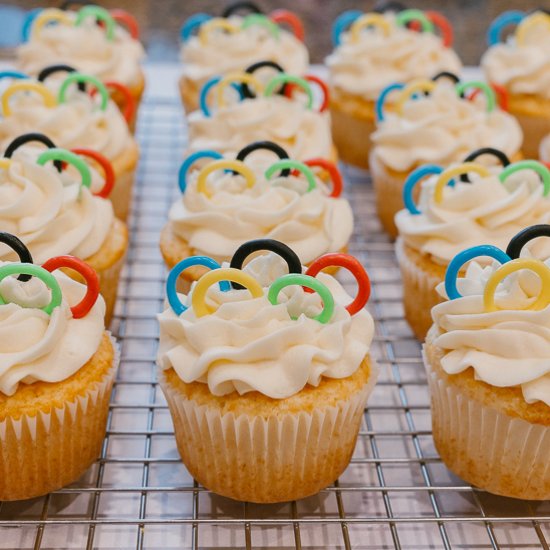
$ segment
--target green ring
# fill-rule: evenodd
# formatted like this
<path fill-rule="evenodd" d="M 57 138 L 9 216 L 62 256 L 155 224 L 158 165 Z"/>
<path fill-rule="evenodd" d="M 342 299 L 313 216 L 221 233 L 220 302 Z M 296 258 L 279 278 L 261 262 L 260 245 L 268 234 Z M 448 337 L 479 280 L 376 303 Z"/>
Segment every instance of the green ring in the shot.
<path fill-rule="evenodd" d="M 41 308 L 44 312 L 50 315 L 55 308 L 60 306 L 62 299 L 62 293 L 58 282 L 52 274 L 44 269 L 36 265 L 25 263 L 12 263 L 0 267 L 0 282 L 10 275 L 23 274 L 33 276 L 43 281 L 51 289 L 51 299 L 49 304 Z M 7 303 L 0 294 L 0 305 L 4 305 Z"/>
<path fill-rule="evenodd" d="M 279 89 L 280 85 L 290 82 L 300 86 L 308 96 L 307 108 L 311 109 L 313 105 L 313 92 L 310 85 L 305 79 L 292 75 L 284 73 L 275 76 L 269 81 L 265 89 L 264 94 L 265 97 L 270 97 Z"/>
<path fill-rule="evenodd" d="M 427 17 L 423 11 L 416 9 L 408 9 L 402 11 L 398 13 L 396 17 L 396 21 L 400 26 L 404 26 L 408 23 L 412 21 L 419 21 L 424 32 L 434 33 L 434 24 Z"/>
<path fill-rule="evenodd" d="M 306 178 L 308 182 L 308 187 L 307 192 L 310 192 L 317 187 L 314 174 L 308 166 L 298 161 L 290 159 L 282 159 L 271 165 L 266 171 L 264 175 L 269 180 L 275 173 L 284 169 L 295 169 L 301 172 Z"/>
<path fill-rule="evenodd" d="M 40 155 L 37 160 L 37 164 L 41 166 L 45 165 L 48 161 L 59 160 L 72 164 L 79 172 L 82 178 L 81 184 L 89 189 L 91 185 L 91 175 L 89 167 L 84 160 L 77 155 L 64 149 L 58 148 L 53 148 L 47 150 Z"/>
<path fill-rule="evenodd" d="M 329 289 L 316 278 L 303 274 L 287 274 L 276 279 L 269 288 L 268 295 L 268 299 L 272 305 L 278 305 L 277 299 L 280 292 L 284 287 L 296 285 L 304 286 L 313 290 L 319 294 L 324 304 L 323 310 L 320 314 L 312 318 L 324 324 L 329 322 L 333 315 L 334 311 L 334 299 Z"/>
<path fill-rule="evenodd" d="M 484 93 L 487 101 L 487 111 L 490 113 L 495 109 L 496 105 L 496 96 L 494 91 L 487 83 L 480 81 L 468 81 L 466 82 L 459 82 L 455 87 L 456 91 L 459 96 L 465 92 L 469 88 L 477 88 L 481 89 Z"/>
<path fill-rule="evenodd" d="M 543 196 L 547 197 L 550 192 L 550 170 L 540 162 L 532 160 L 522 160 L 509 165 L 499 174 L 499 179 L 503 184 L 507 177 L 512 174 L 521 170 L 530 169 L 538 173 L 541 177 L 544 189 Z"/>
<path fill-rule="evenodd" d="M 245 17 L 241 26 L 243 30 L 255 25 L 264 26 L 275 38 L 279 38 L 280 34 L 280 30 L 277 24 L 276 24 L 270 19 L 264 15 L 260 14 L 250 14 Z"/>
<path fill-rule="evenodd" d="M 73 72 L 68 75 L 61 85 L 58 92 L 58 103 L 66 103 L 66 93 L 70 85 L 74 83 L 91 83 L 97 90 L 101 97 L 101 102 L 100 107 L 102 111 L 106 110 L 110 96 L 108 91 L 104 84 L 100 80 L 93 76 L 77 72 Z"/>
<path fill-rule="evenodd" d="M 114 20 L 107 10 L 98 6 L 88 5 L 90 6 L 85 6 L 78 11 L 75 24 L 77 26 L 81 25 L 86 18 L 91 17 L 104 22 L 106 27 L 106 36 L 109 41 L 113 41 L 115 37 L 115 29 L 116 25 Z"/>

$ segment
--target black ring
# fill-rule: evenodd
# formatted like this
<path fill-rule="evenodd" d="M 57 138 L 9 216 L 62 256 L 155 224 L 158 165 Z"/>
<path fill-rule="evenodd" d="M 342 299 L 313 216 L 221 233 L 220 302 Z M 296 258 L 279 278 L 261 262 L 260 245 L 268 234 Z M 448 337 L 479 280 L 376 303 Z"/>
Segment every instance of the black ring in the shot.
<path fill-rule="evenodd" d="M 91 3 L 87 0 L 63 0 L 65 1 L 61 2 L 58 9 L 66 11 L 73 5 L 85 6 Z"/>
<path fill-rule="evenodd" d="M 510 164 L 510 160 L 506 154 L 502 151 L 498 149 L 490 147 L 485 147 L 473 151 L 464 159 L 463 163 L 471 162 L 475 161 L 479 156 L 486 155 L 492 155 L 498 159 L 504 168 Z M 460 180 L 467 183 L 472 183 L 467 174 L 463 174 L 460 176 Z"/>
<path fill-rule="evenodd" d="M 550 9 L 546 8 L 542 7 L 535 8 L 533 9 L 529 12 L 527 13 L 530 15 L 537 12 L 542 12 L 546 14 L 546 15 L 550 15 Z"/>
<path fill-rule="evenodd" d="M 37 80 L 43 82 L 51 75 L 57 72 L 65 72 L 69 73 L 76 72 L 75 68 L 69 65 L 63 64 L 55 64 L 43 68 L 38 75 Z M 79 91 L 84 92 L 86 91 L 86 86 L 84 82 L 79 82 L 78 87 Z"/>
<path fill-rule="evenodd" d="M 527 242 L 538 237 L 550 237 L 550 224 L 539 224 L 525 228 L 512 238 L 507 246 L 506 253 L 512 260 L 519 258 L 521 251 Z"/>
<path fill-rule="evenodd" d="M 449 71 L 441 71 L 431 78 L 431 80 L 435 82 L 441 78 L 447 78 L 451 80 L 452 80 L 455 85 L 459 83 L 460 83 L 460 79 L 456 74 Z"/>
<path fill-rule="evenodd" d="M 56 147 L 53 141 L 47 136 L 41 133 L 27 133 L 19 136 L 12 141 L 7 147 L 4 154 L 4 158 L 11 158 L 14 152 L 23 145 L 30 142 L 39 142 L 51 149 Z M 63 165 L 61 160 L 53 160 L 54 164 L 58 172 L 62 172 Z"/>
<path fill-rule="evenodd" d="M 257 239 L 246 242 L 237 249 L 232 258 L 230 264 L 230 268 L 242 269 L 244 262 L 249 255 L 258 251 L 270 251 L 275 253 L 285 260 L 288 266 L 289 273 L 293 273 L 302 274 L 302 266 L 299 258 L 293 250 L 285 244 L 279 241 L 272 239 Z M 237 283 L 232 282 L 231 284 L 234 289 L 241 289 L 245 287 Z"/>
<path fill-rule="evenodd" d="M 263 14 L 263 12 L 254 2 L 244 1 L 238 1 L 231 4 L 224 9 L 222 13 L 222 18 L 227 18 L 229 17 L 238 11 L 243 10 L 247 10 L 253 13 Z"/>
<path fill-rule="evenodd" d="M 235 159 L 242 162 L 248 157 L 248 155 L 257 150 L 267 150 L 272 152 L 280 158 L 281 160 L 290 158 L 285 149 L 281 146 L 274 142 L 266 140 L 267 141 L 258 141 L 250 143 L 239 151 Z M 282 177 L 288 177 L 291 172 L 289 168 L 281 169 L 279 176 Z"/>
<path fill-rule="evenodd" d="M 284 69 L 277 63 L 273 61 L 269 60 L 265 60 L 254 63 L 244 70 L 246 73 L 251 74 L 262 68 L 268 67 L 276 70 L 280 73 L 285 73 Z M 255 93 L 251 91 L 247 83 L 243 82 L 241 84 L 241 90 L 244 98 L 252 99 L 256 97 Z M 284 93 L 286 84 L 284 84 L 277 93 L 282 95 Z"/>
<path fill-rule="evenodd" d="M 388 1 L 384 0 L 379 0 L 375 5 L 372 11 L 378 13 L 384 13 L 390 11 L 400 12 L 406 9 L 406 8 L 401 2 L 389 0 Z"/>
<path fill-rule="evenodd" d="M 9 233 L 4 232 L 0 232 L 0 242 L 5 244 L 12 248 L 16 252 L 19 257 L 21 263 L 25 263 L 34 264 L 33 259 L 31 254 L 29 250 L 25 244 L 17 237 Z M 25 282 L 31 279 L 32 275 L 20 274 L 17 279 L 20 281 Z"/>

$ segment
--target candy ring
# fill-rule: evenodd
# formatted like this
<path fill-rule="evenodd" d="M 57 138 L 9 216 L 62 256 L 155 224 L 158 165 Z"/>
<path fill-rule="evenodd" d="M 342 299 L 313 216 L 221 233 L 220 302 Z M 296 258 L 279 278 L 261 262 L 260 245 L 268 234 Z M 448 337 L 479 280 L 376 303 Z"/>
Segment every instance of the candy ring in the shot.
<path fill-rule="evenodd" d="M 307 192 L 311 192 L 316 186 L 315 176 L 309 167 L 302 163 L 291 159 L 284 159 L 273 164 L 266 170 L 265 175 L 267 181 L 271 179 L 277 171 L 287 168 L 291 168 L 303 174 L 308 182 L 308 187 Z"/>
<path fill-rule="evenodd" d="M 79 156 L 67 150 L 60 148 L 53 148 L 55 149 L 50 149 L 41 154 L 36 161 L 38 165 L 43 166 L 49 161 L 56 160 L 60 160 L 68 163 L 74 166 L 79 172 L 82 178 L 81 185 L 87 188 L 90 188 L 91 182 L 91 174 L 88 166 Z"/>
<path fill-rule="evenodd" d="M 311 167 L 318 167 L 329 173 L 332 186 L 332 190 L 328 197 L 337 198 L 342 194 L 343 188 L 343 178 L 336 164 L 324 158 L 312 158 L 304 161 L 304 165 Z M 292 174 L 294 175 L 298 175 L 297 169 Z"/>
<path fill-rule="evenodd" d="M 405 86 L 402 90 L 395 104 L 396 111 L 399 113 L 402 113 L 403 107 L 406 101 L 410 99 L 412 95 L 418 92 L 427 92 L 431 93 L 436 87 L 436 83 L 431 80 L 417 80 Z"/>
<path fill-rule="evenodd" d="M 283 67 L 277 63 L 273 61 L 267 60 L 263 60 L 255 63 L 246 68 L 245 72 L 249 74 L 253 74 L 259 69 L 268 67 L 274 69 L 280 73 L 284 73 Z M 246 82 L 241 82 L 241 94 L 243 98 L 249 98 L 253 99 L 257 95 L 253 93 Z M 285 86 L 283 86 L 280 91 L 280 93 L 284 93 Z"/>
<path fill-rule="evenodd" d="M 36 8 L 27 12 L 23 21 L 21 29 L 21 36 L 22 42 L 28 42 L 30 37 L 31 31 L 32 26 L 36 18 L 43 10 L 43 8 Z"/>
<path fill-rule="evenodd" d="M 31 254 L 29 250 L 25 244 L 17 237 L 9 233 L 4 232 L 0 232 L 0 243 L 3 243 L 7 245 L 18 255 L 20 263 L 24 263 L 33 264 L 34 262 Z M 23 282 L 30 280 L 31 276 L 22 274 L 17 279 Z"/>
<path fill-rule="evenodd" d="M 498 175 L 499 179 L 503 184 L 508 176 L 516 172 L 526 169 L 532 170 L 536 172 L 540 175 L 544 190 L 542 195 L 546 197 L 550 192 L 550 170 L 542 163 L 532 160 L 522 160 L 509 165 Z"/>
<path fill-rule="evenodd" d="M 125 106 L 122 114 L 127 123 L 129 124 L 133 121 L 136 111 L 136 102 L 129 88 L 119 82 L 115 81 L 106 81 L 102 84 L 108 89 L 112 89 L 119 92 L 124 96 L 124 100 Z M 90 95 L 93 97 L 97 94 L 98 88 L 92 88 Z"/>
<path fill-rule="evenodd" d="M 501 109 L 508 112 L 509 110 L 509 102 L 508 93 L 505 87 L 491 82 L 490 86 L 493 90 L 495 94 L 498 98 L 498 103 Z M 471 101 L 475 100 L 475 99 L 482 91 L 481 89 L 477 88 L 470 94 L 468 99 Z"/>
<path fill-rule="evenodd" d="M 314 75 L 304 75 L 304 79 L 309 82 L 315 83 L 320 87 L 323 94 L 323 99 L 320 106 L 318 110 L 320 113 L 324 112 L 328 109 L 329 105 L 329 100 L 330 94 L 329 89 L 327 85 L 324 80 Z M 285 94 L 287 97 L 291 98 L 293 94 L 294 90 L 296 86 L 293 84 L 291 84 L 286 87 Z"/>
<path fill-rule="evenodd" d="M 167 299 L 174 312 L 179 316 L 189 308 L 183 304 L 179 298 L 176 290 L 177 280 L 181 273 L 187 269 L 194 266 L 202 266 L 214 270 L 221 269 L 220 264 L 208 256 L 192 256 L 178 262 L 170 272 L 167 279 L 166 288 Z M 220 290 L 225 292 L 231 289 L 230 284 L 224 280 L 219 282 L 219 286 Z"/>
<path fill-rule="evenodd" d="M 266 16 L 262 14 L 255 13 L 246 16 L 243 21 L 241 28 L 244 30 L 253 26 L 262 26 L 267 29 L 272 36 L 277 39 L 280 37 L 280 30 L 277 24 L 270 19 Z"/>
<path fill-rule="evenodd" d="M 307 81 L 303 78 L 283 73 L 272 78 L 268 83 L 265 89 L 264 96 L 268 97 L 272 96 L 281 84 L 292 83 L 300 87 L 306 94 L 308 98 L 306 108 L 311 109 L 313 105 L 313 92 Z"/>
<path fill-rule="evenodd" d="M 88 264 L 73 256 L 66 255 L 52 258 L 46 261 L 41 267 L 50 273 L 61 268 L 69 268 L 75 270 L 86 281 L 87 289 L 86 293 L 82 300 L 76 305 L 70 308 L 74 319 L 79 319 L 85 317 L 95 304 L 99 295 L 100 289 L 100 285 L 99 278 L 95 270 Z"/>
<path fill-rule="evenodd" d="M 240 2 L 235 2 L 230 5 L 223 10 L 222 15 L 223 18 L 228 18 L 237 12 L 241 10 L 247 10 L 253 13 L 262 14 L 262 11 L 255 3 L 247 1 L 238 1 Z"/>
<path fill-rule="evenodd" d="M 197 317 L 202 317 L 215 311 L 208 305 L 205 300 L 207 290 L 215 283 L 225 281 L 236 282 L 244 286 L 251 294 L 253 298 L 258 298 L 264 295 L 263 289 L 256 279 L 241 270 L 229 268 L 222 268 L 208 272 L 199 279 L 193 291 L 192 298 L 192 306 Z"/>
<path fill-rule="evenodd" d="M 316 277 L 319 272 L 327 267 L 338 266 L 347 269 L 356 279 L 358 286 L 358 293 L 354 300 L 345 307 L 351 316 L 360 311 L 367 303 L 370 297 L 371 291 L 371 284 L 369 276 L 361 263 L 354 257 L 348 254 L 336 253 L 330 253 L 317 258 L 307 269 L 306 274 L 312 277 Z"/>
<path fill-rule="evenodd" d="M 217 102 L 219 107 L 223 107 L 226 105 L 224 93 L 227 86 L 235 82 L 243 83 L 243 82 L 254 86 L 260 92 L 263 88 L 262 83 L 251 74 L 244 72 L 237 72 L 235 73 L 231 73 L 221 78 L 217 86 Z"/>
<path fill-rule="evenodd" d="M 501 34 L 504 27 L 511 25 L 518 25 L 525 16 L 524 12 L 517 10 L 510 11 L 507 11 L 496 17 L 490 25 L 487 34 L 487 41 L 489 46 L 493 46 L 501 41 Z"/>
<path fill-rule="evenodd" d="M 302 267 L 300 259 L 290 247 L 279 241 L 272 239 L 256 239 L 243 243 L 235 252 L 230 263 L 230 267 L 235 269 L 242 270 L 244 262 L 248 257 L 255 252 L 262 251 L 270 251 L 275 253 L 283 259 L 287 264 L 289 273 L 302 274 Z M 243 289 L 242 285 L 232 281 L 232 285 L 234 289 Z"/>
<path fill-rule="evenodd" d="M 4 280 L 6 277 L 17 274 L 29 275 L 37 278 L 44 282 L 51 290 L 51 299 L 49 304 L 39 309 L 51 316 L 52 311 L 61 305 L 62 297 L 61 289 L 57 280 L 52 274 L 40 267 L 35 265 L 23 263 L 12 263 L 0 267 L 0 281 Z M 0 294 L 0 305 L 4 305 L 7 303 Z"/>
<path fill-rule="evenodd" d="M 403 90 L 405 87 L 405 85 L 401 83 L 394 83 L 384 88 L 378 97 L 376 101 L 375 108 L 376 118 L 378 122 L 382 122 L 384 119 L 384 106 L 387 96 L 394 91 L 399 90 Z"/>
<path fill-rule="evenodd" d="M 331 33 L 333 45 L 336 46 L 340 45 L 341 41 L 341 35 L 344 31 L 347 28 L 351 25 L 358 19 L 364 15 L 362 11 L 356 10 L 348 10 L 339 15 L 335 20 L 332 27 L 332 33 Z"/>
<path fill-rule="evenodd" d="M 31 35 L 32 39 L 38 39 L 38 36 L 43 27 L 50 23 L 55 22 L 64 24 L 69 26 L 73 26 L 73 20 L 63 11 L 56 9 L 44 9 L 34 17 L 32 22 Z"/>
<path fill-rule="evenodd" d="M 272 12 L 269 17 L 274 22 L 279 25 L 285 24 L 289 26 L 292 30 L 292 32 L 296 39 L 303 42 L 305 37 L 305 33 L 304 29 L 303 24 L 299 17 L 291 11 L 283 9 L 279 9 Z"/>
<path fill-rule="evenodd" d="M 215 161 L 202 168 L 198 175 L 197 184 L 197 192 L 205 194 L 208 198 L 212 198 L 212 194 L 207 187 L 207 177 L 213 172 L 223 169 L 231 169 L 244 177 L 248 188 L 254 187 L 255 179 L 254 172 L 247 166 L 243 163 L 235 160 L 224 159 L 222 160 Z"/>
<path fill-rule="evenodd" d="M 131 14 L 124 10 L 120 9 L 113 9 L 109 11 L 113 20 L 118 24 L 123 24 L 128 31 L 131 37 L 135 40 L 139 40 L 140 34 L 139 25 L 137 21 Z"/>
<path fill-rule="evenodd" d="M 443 197 L 443 191 L 446 186 L 454 176 L 457 176 L 463 173 L 472 172 L 476 173 L 483 177 L 490 177 L 491 175 L 490 171 L 485 166 L 475 163 L 464 163 L 457 166 L 445 170 L 439 177 L 434 188 L 434 193 L 433 197 L 436 204 L 442 203 Z"/>
<path fill-rule="evenodd" d="M 507 155 L 502 151 L 498 149 L 490 147 L 484 147 L 473 151 L 464 159 L 463 163 L 469 163 L 475 161 L 479 157 L 485 155 L 492 155 L 500 162 L 503 167 L 510 165 L 510 161 Z M 460 180 L 467 183 L 471 183 L 471 182 L 467 174 L 460 174 Z"/>
<path fill-rule="evenodd" d="M 0 158 L 0 169 L 7 170 L 8 170 L 11 165 L 11 159 L 4 158 Z"/>
<path fill-rule="evenodd" d="M 0 71 L 0 80 L 7 78 L 15 79 L 19 80 L 28 79 L 29 77 L 28 75 L 22 72 L 14 70 L 3 70 L 5 71 Z"/>
<path fill-rule="evenodd" d="M 360 39 L 363 29 L 373 26 L 380 29 L 386 37 L 390 35 L 392 31 L 390 23 L 383 15 L 375 13 L 369 13 L 361 16 L 352 23 L 350 30 L 350 42 L 357 43 Z"/>
<path fill-rule="evenodd" d="M 435 82 L 442 78 L 446 78 L 452 81 L 455 85 L 459 83 L 460 83 L 460 79 L 455 73 L 448 71 L 442 71 L 433 76 L 431 80 Z"/>
<path fill-rule="evenodd" d="M 521 231 L 512 238 L 509 243 L 506 250 L 507 255 L 512 259 L 516 259 L 520 257 L 521 251 L 528 242 L 536 238 L 543 237 L 550 237 L 550 225 L 546 224 L 538 224 L 526 228 Z"/>
<path fill-rule="evenodd" d="M 97 151 L 83 148 L 75 148 L 70 151 L 77 155 L 86 157 L 92 159 L 102 167 L 104 176 L 104 185 L 100 191 L 92 194 L 95 196 L 106 199 L 110 196 L 115 184 L 115 173 L 112 165 L 108 158 Z"/>
<path fill-rule="evenodd" d="M 191 154 L 184 160 L 180 167 L 178 175 L 178 184 L 182 194 L 185 193 L 187 185 L 187 177 L 189 170 L 193 163 L 200 159 L 204 158 L 208 158 L 216 160 L 221 160 L 224 158 L 223 155 L 216 151 L 210 150 L 202 150 Z"/>
<path fill-rule="evenodd" d="M 271 141 L 266 140 L 264 141 L 259 141 L 253 142 L 241 149 L 236 156 L 236 160 L 243 162 L 253 152 L 259 150 L 267 150 L 272 152 L 282 160 L 285 159 L 289 159 L 289 156 L 285 149 L 276 143 Z M 284 168 L 279 175 L 282 177 L 288 177 L 290 174 L 290 168 Z"/>
<path fill-rule="evenodd" d="M 44 82 L 49 76 L 58 72 L 62 72 L 71 73 L 76 72 L 75 68 L 69 65 L 63 64 L 57 64 L 55 65 L 50 65 L 42 69 L 37 76 L 37 80 L 40 82 Z M 78 89 L 84 93 L 86 89 L 84 82 L 78 82 Z"/>
<path fill-rule="evenodd" d="M 486 284 L 483 296 L 484 306 L 486 312 L 494 312 L 499 310 L 495 303 L 495 293 L 499 283 L 509 275 L 519 270 L 528 269 L 539 275 L 541 282 L 541 291 L 536 301 L 529 306 L 527 310 L 539 311 L 547 307 L 550 302 L 550 269 L 541 261 L 530 259 L 515 259 L 505 264 L 493 273 Z"/>
<path fill-rule="evenodd" d="M 190 39 L 196 29 L 200 28 L 203 24 L 212 19 L 213 19 L 211 15 L 204 13 L 197 13 L 187 19 L 181 28 L 180 33 L 180 37 L 183 42 L 185 42 Z"/>
<path fill-rule="evenodd" d="M 495 109 L 496 103 L 496 98 L 494 90 L 486 83 L 481 81 L 469 81 L 465 82 L 462 82 L 456 85 L 455 89 L 458 95 L 463 94 L 467 89 L 471 88 L 475 88 L 480 89 L 484 93 L 486 97 L 487 107 L 487 111 L 491 112 Z"/>
<path fill-rule="evenodd" d="M 462 251 L 452 259 L 447 268 L 444 282 L 446 293 L 450 301 L 463 297 L 458 291 L 456 284 L 458 275 L 463 266 L 468 262 L 478 257 L 490 257 L 503 264 L 508 262 L 512 259 L 498 247 L 491 245 L 478 245 Z"/>
<path fill-rule="evenodd" d="M 405 182 L 403 189 L 403 202 L 408 211 L 413 215 L 419 215 L 422 213 L 417 207 L 414 202 L 413 195 L 413 189 L 419 181 L 427 176 L 434 175 L 439 175 L 443 172 L 443 168 L 437 165 L 430 164 L 424 165 L 416 169 L 410 173 Z"/>
<path fill-rule="evenodd" d="M 328 323 L 332 317 L 334 312 L 334 299 L 329 289 L 317 279 L 308 275 L 300 274 L 290 274 L 280 277 L 274 281 L 270 287 L 268 293 L 268 299 L 272 305 L 278 305 L 278 296 L 281 290 L 286 287 L 296 285 L 309 288 L 318 293 L 323 301 L 323 309 L 321 313 L 312 318 L 323 324 Z"/>
<path fill-rule="evenodd" d="M 94 17 L 97 21 L 101 21 L 105 26 L 107 40 L 113 41 L 115 37 L 115 29 L 116 25 L 114 20 L 108 10 L 94 5 L 88 5 L 83 7 L 78 11 L 75 22 L 75 26 L 80 26 L 83 24 L 84 20 L 90 17 Z"/>
<path fill-rule="evenodd" d="M 59 9 L 67 11 L 72 9 L 77 6 L 83 6 L 88 5 L 88 1 L 86 0 L 65 0 L 59 5 Z"/>
<path fill-rule="evenodd" d="M 70 85 L 74 83 L 90 83 L 99 92 L 101 99 L 100 107 L 102 111 L 106 110 L 108 105 L 109 95 L 105 85 L 100 80 L 93 76 L 77 72 L 70 73 L 60 86 L 58 93 L 58 103 L 64 103 L 67 101 L 66 96 L 67 91 Z"/>
<path fill-rule="evenodd" d="M 56 148 L 56 146 L 52 140 L 46 135 L 39 133 L 26 133 L 28 134 L 23 134 L 14 139 L 7 147 L 4 153 L 4 158 L 11 158 L 16 150 L 20 147 L 30 142 L 38 142 L 43 144 L 50 149 Z M 57 160 L 53 162 L 57 170 L 61 172 L 63 167 L 61 161 Z"/>
<path fill-rule="evenodd" d="M 418 21 L 420 24 L 423 32 L 427 32 L 434 33 L 434 25 L 432 22 L 423 11 L 416 9 L 407 9 L 398 13 L 396 17 L 396 23 L 401 26 L 405 27 L 409 23 L 413 21 Z"/>
<path fill-rule="evenodd" d="M 447 18 L 441 13 L 436 11 L 429 10 L 425 12 L 426 17 L 430 20 L 441 33 L 441 35 L 443 42 L 443 46 L 448 48 L 451 47 L 454 41 L 454 35 L 453 28 L 451 24 Z"/>
<path fill-rule="evenodd" d="M 390 1 L 383 0 L 376 2 L 373 11 L 379 13 L 385 13 L 390 11 L 397 12 L 402 11 L 406 9 L 404 5 L 400 2 L 396 1 Z"/>
<path fill-rule="evenodd" d="M 208 94 L 212 88 L 218 84 L 221 81 L 222 77 L 214 77 L 206 82 L 201 89 L 199 100 L 200 109 L 206 117 L 210 117 L 211 115 L 207 102 Z M 231 82 L 231 86 L 236 90 L 239 95 L 239 97 L 242 101 L 242 90 L 241 86 Z"/>
<path fill-rule="evenodd" d="M 526 41 L 527 35 L 532 28 L 538 25 L 542 24 L 546 26 L 549 32 L 550 30 L 550 16 L 543 12 L 537 12 L 521 20 L 516 30 L 516 41 L 519 46 L 523 46 Z"/>
<path fill-rule="evenodd" d="M 223 30 L 231 34 L 238 33 L 240 29 L 236 25 L 225 19 L 216 18 L 212 18 L 204 23 L 199 27 L 198 36 L 200 43 L 205 47 L 208 43 L 208 37 L 211 32 L 215 30 Z"/>
<path fill-rule="evenodd" d="M 47 108 L 52 108 L 57 104 L 55 97 L 49 89 L 42 84 L 25 79 L 12 84 L 4 91 L 1 101 L 3 113 L 5 117 L 9 116 L 12 113 L 9 101 L 12 95 L 22 91 L 29 91 L 37 93 L 42 97 L 44 104 Z"/>

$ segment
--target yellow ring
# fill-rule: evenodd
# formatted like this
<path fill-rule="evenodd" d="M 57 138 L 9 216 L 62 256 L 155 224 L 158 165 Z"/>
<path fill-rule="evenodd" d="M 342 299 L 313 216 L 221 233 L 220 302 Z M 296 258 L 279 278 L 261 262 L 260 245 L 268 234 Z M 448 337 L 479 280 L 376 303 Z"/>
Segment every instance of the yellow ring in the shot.
<path fill-rule="evenodd" d="M 358 18 L 352 25 L 350 32 L 351 41 L 355 43 L 359 41 L 363 29 L 369 26 L 374 26 L 380 28 L 383 32 L 385 36 L 390 36 L 392 28 L 388 20 L 384 18 L 381 14 L 373 13 L 369 13 Z"/>
<path fill-rule="evenodd" d="M 516 30 L 516 41 L 518 45 L 522 46 L 525 42 L 527 35 L 531 28 L 539 24 L 544 24 L 548 26 L 550 32 L 550 15 L 540 12 L 532 15 L 528 17 L 521 21 Z"/>
<path fill-rule="evenodd" d="M 11 159 L 9 158 L 0 158 L 0 169 L 2 169 L 7 170 L 11 164 Z"/>
<path fill-rule="evenodd" d="M 253 298 L 258 298 L 264 295 L 263 289 L 259 282 L 247 273 L 235 268 L 222 268 L 210 271 L 201 277 L 194 288 L 192 296 L 192 306 L 197 317 L 201 317 L 214 312 L 215 310 L 206 304 L 206 291 L 213 285 L 221 281 L 229 281 L 237 283 L 249 290 Z"/>
<path fill-rule="evenodd" d="M 444 171 L 439 177 L 436 183 L 433 196 L 436 204 L 442 203 L 443 198 L 443 190 L 448 183 L 453 177 L 470 172 L 476 173 L 483 177 L 487 177 L 491 176 L 491 172 L 484 166 L 476 163 L 463 163 L 455 167 L 450 168 Z"/>
<path fill-rule="evenodd" d="M 51 22 L 57 22 L 62 23 L 68 25 L 74 25 L 73 21 L 64 11 L 57 9 L 45 9 L 36 17 L 32 25 L 31 37 L 34 39 L 37 39 L 39 33 L 45 25 Z"/>
<path fill-rule="evenodd" d="M 207 179 L 210 174 L 215 171 L 225 169 L 229 169 L 237 172 L 245 178 L 248 188 L 253 187 L 255 180 L 255 176 L 253 171 L 241 161 L 226 159 L 216 161 L 212 162 L 205 166 L 199 173 L 197 181 L 197 191 L 204 194 L 209 198 L 211 198 L 212 194 L 207 187 Z"/>
<path fill-rule="evenodd" d="M 401 115 L 403 107 L 405 103 L 414 93 L 419 92 L 432 92 L 435 88 L 437 84 L 431 80 L 417 80 L 412 82 L 403 88 L 395 104 L 395 109 Z"/>
<path fill-rule="evenodd" d="M 10 85 L 4 92 L 1 99 L 3 115 L 6 117 L 11 114 L 11 109 L 9 103 L 11 96 L 21 91 L 32 91 L 37 93 L 43 97 L 45 106 L 49 108 L 55 107 L 57 103 L 56 98 L 50 90 L 42 84 L 27 80 L 23 80 Z"/>
<path fill-rule="evenodd" d="M 495 292 L 499 283 L 506 277 L 512 273 L 524 269 L 529 269 L 538 275 L 541 280 L 541 291 L 536 301 L 527 308 L 529 310 L 540 310 L 545 308 L 550 302 L 550 269 L 542 262 L 538 260 L 521 258 L 507 262 L 494 272 L 486 284 L 483 297 L 485 311 L 490 312 L 498 311 L 498 309 L 495 303 Z"/>
<path fill-rule="evenodd" d="M 227 31 L 231 33 L 236 33 L 240 31 L 240 28 L 232 23 L 226 19 L 220 18 L 215 18 L 208 21 L 200 26 L 198 35 L 201 45 L 206 46 L 208 43 L 208 35 L 214 30 L 220 29 Z"/>
<path fill-rule="evenodd" d="M 218 83 L 216 87 L 217 99 L 218 107 L 223 107 L 226 105 L 224 92 L 226 88 L 231 84 L 235 82 L 245 83 L 254 87 L 257 94 L 263 94 L 263 85 L 258 79 L 251 74 L 243 72 L 234 72 L 236 73 L 231 73 L 223 77 Z"/>

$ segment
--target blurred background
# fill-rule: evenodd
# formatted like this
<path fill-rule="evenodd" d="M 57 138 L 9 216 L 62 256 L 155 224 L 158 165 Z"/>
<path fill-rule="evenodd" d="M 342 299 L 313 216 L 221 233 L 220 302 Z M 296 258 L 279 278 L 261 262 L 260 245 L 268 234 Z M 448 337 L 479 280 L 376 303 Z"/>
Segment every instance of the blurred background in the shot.
<path fill-rule="evenodd" d="M 221 14 L 223 8 L 233 2 L 208 0 L 104 0 L 96 3 L 108 9 L 122 8 L 132 13 L 140 24 L 143 40 L 148 53 L 148 61 L 176 61 L 178 57 L 180 26 L 187 17 L 200 11 L 215 15 Z M 486 47 L 485 34 L 489 24 L 500 12 L 511 9 L 530 10 L 541 6 L 542 0 L 444 0 L 438 1 L 416 0 L 408 2 L 402 1 L 408 7 L 441 11 L 453 24 L 455 33 L 455 48 L 466 65 L 477 65 Z M 292 10 L 300 16 L 306 28 L 306 42 L 310 50 L 313 63 L 320 63 L 331 50 L 330 29 L 335 17 L 343 11 L 350 9 L 369 11 L 376 1 L 342 0 L 257 0 L 257 4 L 265 13 L 280 8 Z M 9 57 L 13 47 L 19 38 L 19 30 L 25 11 L 40 7 L 60 7 L 61 1 L 19 0 L 0 0 L 0 45 L 2 57 Z M 547 9 L 550 4 L 545 0 Z"/>

